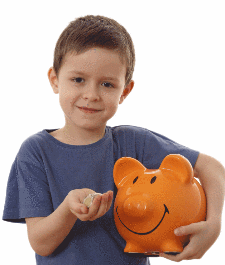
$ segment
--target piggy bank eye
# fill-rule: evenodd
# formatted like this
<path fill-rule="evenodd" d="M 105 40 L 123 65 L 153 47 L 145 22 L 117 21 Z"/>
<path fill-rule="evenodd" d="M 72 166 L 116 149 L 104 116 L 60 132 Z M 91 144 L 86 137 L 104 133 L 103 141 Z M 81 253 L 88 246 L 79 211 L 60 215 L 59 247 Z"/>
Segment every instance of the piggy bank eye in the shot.
<path fill-rule="evenodd" d="M 138 176 L 133 180 L 133 184 L 137 181 L 138 177 Z"/>
<path fill-rule="evenodd" d="M 151 180 L 151 184 L 153 184 L 156 180 L 156 176 L 154 176 Z"/>

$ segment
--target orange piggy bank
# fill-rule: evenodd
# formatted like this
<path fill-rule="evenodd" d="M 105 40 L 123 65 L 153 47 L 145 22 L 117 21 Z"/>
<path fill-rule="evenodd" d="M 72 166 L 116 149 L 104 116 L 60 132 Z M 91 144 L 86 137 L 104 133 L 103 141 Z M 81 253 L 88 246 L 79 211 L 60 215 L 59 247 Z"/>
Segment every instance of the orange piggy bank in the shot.
<path fill-rule="evenodd" d="M 127 157 L 120 158 L 115 164 L 113 172 L 115 184 L 118 190 L 114 205 L 114 217 L 117 230 L 127 243 L 124 252 L 133 253 L 144 253 L 151 256 L 157 256 L 161 252 L 174 255 L 183 251 L 183 246 L 189 242 L 189 236 L 184 236 L 178 237 L 173 233 L 176 228 L 205 220 L 206 216 L 206 198 L 202 187 L 194 177 L 193 169 L 189 161 L 185 157 L 176 154 L 166 156 L 158 169 L 146 169 L 140 162 L 133 158 Z"/>

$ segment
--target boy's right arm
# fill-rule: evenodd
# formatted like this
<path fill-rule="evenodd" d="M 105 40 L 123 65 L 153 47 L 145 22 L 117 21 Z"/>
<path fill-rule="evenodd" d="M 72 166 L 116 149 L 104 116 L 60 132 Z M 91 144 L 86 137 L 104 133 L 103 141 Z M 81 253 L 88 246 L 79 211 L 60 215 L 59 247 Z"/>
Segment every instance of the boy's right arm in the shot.
<path fill-rule="evenodd" d="M 34 251 L 38 254 L 42 256 L 47 256 L 53 253 L 56 248 L 62 243 L 71 230 L 75 223 L 78 218 L 82 221 L 92 221 L 104 215 L 110 208 L 112 203 L 113 197 L 113 192 L 109 191 L 101 195 L 96 196 L 93 203 L 89 209 L 82 203 L 84 199 L 87 195 L 91 193 L 96 193 L 92 190 L 88 189 L 79 189 L 70 191 L 64 200 L 54 212 L 47 217 L 43 217 L 25 218 L 27 226 L 28 236 L 29 241 Z"/>

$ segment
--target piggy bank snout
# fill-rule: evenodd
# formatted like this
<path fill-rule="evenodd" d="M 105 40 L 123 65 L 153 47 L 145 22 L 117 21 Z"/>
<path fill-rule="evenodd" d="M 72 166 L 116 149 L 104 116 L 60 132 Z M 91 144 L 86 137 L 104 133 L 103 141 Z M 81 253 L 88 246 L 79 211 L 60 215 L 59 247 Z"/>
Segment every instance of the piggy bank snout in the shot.
<path fill-rule="evenodd" d="M 126 199 L 123 206 L 124 213 L 128 216 L 135 217 L 143 217 L 148 213 L 151 211 L 152 206 L 149 200 L 146 200 L 146 198 L 136 197 L 133 197 Z"/>

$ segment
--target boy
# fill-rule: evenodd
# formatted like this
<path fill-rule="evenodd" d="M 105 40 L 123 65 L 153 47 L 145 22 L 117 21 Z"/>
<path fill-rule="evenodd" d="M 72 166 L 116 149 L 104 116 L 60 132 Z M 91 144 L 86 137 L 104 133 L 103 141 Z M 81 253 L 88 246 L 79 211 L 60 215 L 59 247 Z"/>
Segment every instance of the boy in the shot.
<path fill-rule="evenodd" d="M 225 171 L 222 165 L 214 159 L 178 144 L 163 136 L 145 129 L 133 126 L 118 126 L 113 128 L 106 126 L 107 122 L 116 112 L 118 105 L 122 103 L 132 90 L 134 85 L 132 78 L 135 61 L 134 47 L 130 36 L 125 29 L 114 20 L 101 16 L 87 16 L 76 19 L 62 33 L 56 45 L 53 66 L 49 69 L 48 78 L 55 94 L 59 94 L 60 104 L 65 116 L 65 126 L 57 130 L 44 130 L 28 138 L 22 145 L 12 166 L 8 183 L 3 219 L 7 221 L 26 223 L 29 241 L 36 254 L 37 264 L 72 264 L 149 264 L 149 259 L 136 255 L 132 256 L 123 252 L 125 241 L 121 238 L 116 229 L 113 216 L 113 202 L 117 191 L 113 181 L 113 167 L 116 161 L 121 157 L 127 156 L 136 158 L 147 168 L 158 168 L 166 155 L 173 153 L 179 153 L 188 158 L 194 168 L 195 176 L 200 179 L 207 196 L 207 221 L 190 225 L 176 230 L 177 235 L 191 234 L 191 238 L 189 243 L 181 254 L 174 256 L 161 254 L 163 257 L 176 261 L 187 259 L 201 258 L 215 241 L 219 235 L 221 227 L 221 220 L 225 189 Z M 87 195 L 95 192 L 103 194 L 95 197 L 93 203 L 89 209 L 82 203 Z"/>

